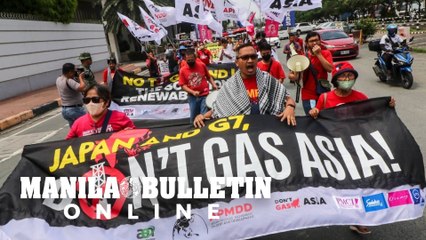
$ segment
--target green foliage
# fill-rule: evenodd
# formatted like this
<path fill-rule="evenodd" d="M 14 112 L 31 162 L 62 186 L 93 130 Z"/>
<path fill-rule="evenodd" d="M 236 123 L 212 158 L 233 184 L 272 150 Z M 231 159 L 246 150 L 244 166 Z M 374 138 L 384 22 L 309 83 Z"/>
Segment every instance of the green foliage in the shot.
<path fill-rule="evenodd" d="M 372 36 L 376 32 L 376 28 L 377 24 L 370 19 L 361 19 L 355 23 L 355 29 L 360 30 L 362 30 L 362 32 L 365 40 L 368 36 Z"/>
<path fill-rule="evenodd" d="M 2 11 L 7 12 L 30 14 L 40 17 L 45 20 L 65 23 L 69 23 L 73 19 L 75 12 L 77 8 L 78 0 L 23 0 L 19 1 L 6 1 L 2 7 Z"/>

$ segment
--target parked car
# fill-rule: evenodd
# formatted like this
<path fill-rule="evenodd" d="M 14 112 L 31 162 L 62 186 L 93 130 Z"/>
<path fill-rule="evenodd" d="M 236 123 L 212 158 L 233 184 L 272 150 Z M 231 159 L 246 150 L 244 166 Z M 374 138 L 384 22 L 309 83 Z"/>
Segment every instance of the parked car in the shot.
<path fill-rule="evenodd" d="M 302 22 L 300 23 L 296 23 L 295 27 L 293 27 L 291 28 L 291 32 L 296 32 L 300 34 L 303 33 L 309 32 L 313 30 L 315 26 L 307 22 Z"/>
<path fill-rule="evenodd" d="M 315 30 L 334 29 L 338 29 L 342 30 L 346 33 L 351 33 L 353 28 L 354 28 L 354 24 L 348 24 L 347 22 L 341 21 L 338 21 L 334 22 L 325 22 L 318 25 L 313 29 Z"/>
<path fill-rule="evenodd" d="M 352 37 L 348 36 L 343 30 L 337 29 L 327 29 L 323 30 L 315 30 L 320 34 L 321 38 L 321 45 L 327 49 L 332 53 L 333 59 L 350 58 L 356 58 L 359 53 L 359 47 Z"/>
<path fill-rule="evenodd" d="M 272 46 L 276 46 L 274 47 L 279 48 L 281 47 L 281 43 L 279 38 L 277 37 L 269 37 L 271 38 L 266 38 L 267 42 Z"/>
<path fill-rule="evenodd" d="M 284 28 L 283 25 L 281 25 L 279 30 L 278 33 L 279 40 L 281 40 L 288 39 L 289 37 L 287 28 Z"/>

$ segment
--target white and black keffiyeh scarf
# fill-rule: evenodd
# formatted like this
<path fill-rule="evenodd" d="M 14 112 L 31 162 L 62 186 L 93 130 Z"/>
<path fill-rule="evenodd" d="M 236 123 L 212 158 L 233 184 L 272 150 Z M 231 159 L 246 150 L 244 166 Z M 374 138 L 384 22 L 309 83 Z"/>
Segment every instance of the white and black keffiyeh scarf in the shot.
<path fill-rule="evenodd" d="M 216 100 L 213 104 L 212 111 L 213 109 L 213 118 L 219 118 L 243 114 L 245 115 L 249 115 L 251 110 L 251 105 L 248 94 L 240 74 L 240 69 L 235 74 L 235 75 L 228 79 L 219 92 Z M 258 93 L 260 114 L 264 114 L 279 115 L 284 109 L 285 103 L 285 99 L 289 94 L 283 84 L 281 84 L 267 73 L 257 69 L 256 74 L 256 78 L 258 89 Z"/>

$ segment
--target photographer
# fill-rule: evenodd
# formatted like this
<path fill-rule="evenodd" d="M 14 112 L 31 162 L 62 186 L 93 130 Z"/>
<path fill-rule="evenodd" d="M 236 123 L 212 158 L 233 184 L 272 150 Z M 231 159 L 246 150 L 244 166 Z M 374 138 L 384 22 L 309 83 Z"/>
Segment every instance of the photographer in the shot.
<path fill-rule="evenodd" d="M 62 115 L 64 119 L 68 121 L 70 127 L 72 126 L 75 120 L 86 113 L 83 107 L 82 96 L 80 92 L 83 92 L 86 86 L 82 77 L 78 77 L 77 76 L 74 64 L 70 63 L 65 63 L 62 68 L 62 75 L 57 78 L 56 83 L 57 88 L 62 102 Z M 73 79 L 78 78 L 79 82 Z"/>

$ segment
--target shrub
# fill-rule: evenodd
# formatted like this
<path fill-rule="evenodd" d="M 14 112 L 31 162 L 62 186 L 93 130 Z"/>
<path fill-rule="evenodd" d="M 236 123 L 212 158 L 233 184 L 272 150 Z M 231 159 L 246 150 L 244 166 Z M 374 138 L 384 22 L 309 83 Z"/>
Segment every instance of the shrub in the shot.
<path fill-rule="evenodd" d="M 365 39 L 370 36 L 374 35 L 376 31 L 376 26 L 377 24 L 370 19 L 362 19 L 355 23 L 355 29 L 360 30 L 362 30 L 363 38 Z"/>

